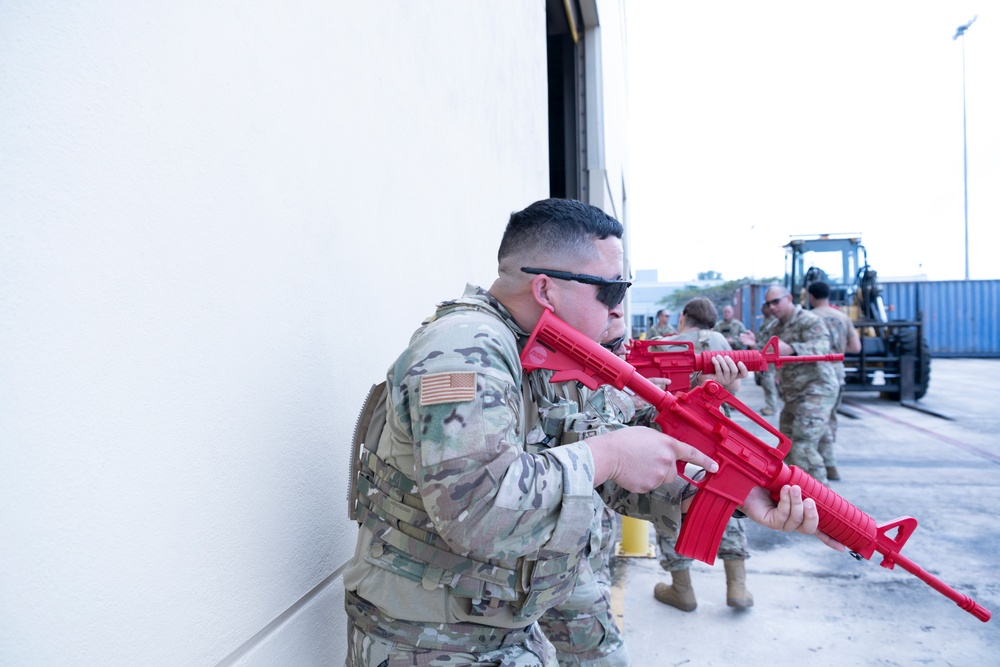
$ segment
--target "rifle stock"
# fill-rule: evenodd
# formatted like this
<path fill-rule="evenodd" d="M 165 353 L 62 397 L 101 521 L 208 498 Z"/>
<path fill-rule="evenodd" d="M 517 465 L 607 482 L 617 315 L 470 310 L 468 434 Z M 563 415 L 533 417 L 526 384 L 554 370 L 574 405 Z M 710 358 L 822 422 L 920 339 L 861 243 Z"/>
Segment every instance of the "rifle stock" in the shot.
<path fill-rule="evenodd" d="M 699 449 L 718 463 L 720 470 L 692 483 L 699 487 L 682 527 L 676 547 L 677 553 L 713 564 L 726 523 L 736 507 L 743 503 L 754 486 L 762 486 L 776 502 L 784 485 L 799 485 L 803 497 L 815 500 L 820 516 L 820 530 L 850 549 L 856 557 L 869 559 L 876 551 L 883 555 L 882 566 L 891 569 L 897 564 L 955 602 L 961 608 L 985 623 L 992 614 L 971 598 L 961 594 L 899 553 L 917 525 L 916 518 L 904 517 L 882 525 L 798 467 L 786 465 L 783 460 L 792 445 L 790 440 L 712 380 L 688 393 L 672 395 L 645 379 L 634 367 L 564 323 L 549 311 L 544 312 L 521 353 L 521 362 L 526 371 L 544 368 L 555 371 L 551 382 L 578 381 L 593 390 L 603 384 L 630 391 L 647 401 L 658 411 L 655 420 L 664 432 Z M 776 438 L 777 446 L 772 447 L 723 414 L 720 406 L 725 402 Z M 683 461 L 678 464 L 679 473 L 683 471 Z"/>

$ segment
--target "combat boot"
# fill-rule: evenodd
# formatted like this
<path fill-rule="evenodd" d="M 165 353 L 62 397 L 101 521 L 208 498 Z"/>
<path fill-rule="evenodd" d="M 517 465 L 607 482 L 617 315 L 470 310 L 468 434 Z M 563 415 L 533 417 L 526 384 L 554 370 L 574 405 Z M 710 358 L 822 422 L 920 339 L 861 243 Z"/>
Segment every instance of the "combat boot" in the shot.
<path fill-rule="evenodd" d="M 827 479 L 833 481 L 838 481 L 841 479 L 837 470 L 836 466 L 826 466 Z"/>
<path fill-rule="evenodd" d="M 671 571 L 672 584 L 657 583 L 654 589 L 654 598 L 660 602 L 674 607 L 686 612 L 696 610 L 697 603 L 690 579 L 690 570 L 684 569 Z"/>
<path fill-rule="evenodd" d="M 747 608 L 753 606 L 753 597 L 746 587 L 745 567 L 743 560 L 723 560 L 724 565 L 727 585 L 727 605 L 736 608 Z"/>

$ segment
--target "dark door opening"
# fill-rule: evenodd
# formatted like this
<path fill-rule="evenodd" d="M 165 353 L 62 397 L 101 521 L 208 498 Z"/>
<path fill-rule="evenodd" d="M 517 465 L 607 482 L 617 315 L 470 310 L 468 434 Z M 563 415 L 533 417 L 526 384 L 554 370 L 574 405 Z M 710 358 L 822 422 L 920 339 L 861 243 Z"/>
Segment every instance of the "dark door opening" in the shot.
<path fill-rule="evenodd" d="M 575 20 L 572 26 L 567 13 L 567 5 L 561 0 L 546 0 L 547 26 L 548 108 L 550 196 L 586 200 L 586 185 L 583 175 L 583 152 L 585 148 L 582 117 L 583 103 L 583 86 L 581 58 L 583 53 L 582 34 L 575 29 L 581 23 Z M 576 2 L 569 2 L 569 10 L 579 17 Z"/>

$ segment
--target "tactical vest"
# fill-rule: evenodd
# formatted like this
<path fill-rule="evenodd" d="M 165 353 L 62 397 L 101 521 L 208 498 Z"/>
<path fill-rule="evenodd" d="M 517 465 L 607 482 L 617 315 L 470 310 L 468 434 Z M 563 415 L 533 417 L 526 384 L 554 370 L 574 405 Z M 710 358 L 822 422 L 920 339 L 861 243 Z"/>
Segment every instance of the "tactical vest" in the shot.
<path fill-rule="evenodd" d="M 522 387 L 522 393 L 525 410 L 526 446 L 531 453 L 539 453 L 549 448 L 572 443 L 623 427 L 635 413 L 630 400 L 620 395 L 602 390 L 588 391 L 573 383 L 550 383 L 553 372 L 544 370 L 528 373 Z"/>
<path fill-rule="evenodd" d="M 593 535 L 589 545 L 577 554 L 536 554 L 519 558 L 479 560 L 452 552 L 426 512 L 415 481 L 376 455 L 379 441 L 386 424 L 386 386 L 384 382 L 373 387 L 360 414 L 355 431 L 351 481 L 348 500 L 349 516 L 371 531 L 374 536 L 365 556 L 367 562 L 422 584 L 428 590 L 444 586 L 450 595 L 469 599 L 473 614 L 488 617 L 509 606 L 515 620 L 531 620 L 569 597 L 575 585 L 578 565 L 596 546 Z M 616 427 L 612 415 L 600 414 L 596 408 L 581 412 L 576 402 L 558 397 L 555 389 L 546 397 L 547 378 L 530 378 L 523 383 L 526 417 L 538 419 L 525 425 L 528 435 L 526 449 L 532 453 L 601 433 Z"/>

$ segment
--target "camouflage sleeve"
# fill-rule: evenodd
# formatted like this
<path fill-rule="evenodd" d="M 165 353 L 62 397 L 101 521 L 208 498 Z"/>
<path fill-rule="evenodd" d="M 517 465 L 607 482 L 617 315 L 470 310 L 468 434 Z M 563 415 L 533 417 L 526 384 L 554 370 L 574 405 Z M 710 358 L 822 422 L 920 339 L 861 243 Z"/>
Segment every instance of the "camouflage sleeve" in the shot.
<path fill-rule="evenodd" d="M 618 486 L 612 481 L 605 482 L 596 489 L 604 502 L 616 512 L 634 518 L 650 521 L 661 534 L 676 534 L 679 528 L 681 516 L 681 504 L 684 500 L 693 496 L 697 489 L 689 483 L 678 477 L 675 481 L 661 486 L 647 493 L 635 493 Z"/>
<path fill-rule="evenodd" d="M 746 350 L 746 345 L 740 340 L 740 336 L 748 330 L 741 324 L 743 323 L 737 321 L 735 329 L 732 335 L 732 339 L 731 346 L 733 350 Z"/>
<path fill-rule="evenodd" d="M 511 558 L 544 550 L 573 554 L 586 545 L 594 512 L 593 491 L 594 464 L 589 447 L 582 442 L 531 455 L 524 450 L 521 394 L 514 374 L 521 372 L 514 343 L 485 337 L 476 339 L 474 347 L 441 346 L 410 369 L 399 390 L 406 396 L 414 446 L 415 477 L 428 513 L 441 535 L 456 552 L 486 558 Z"/>
<path fill-rule="evenodd" d="M 798 341 L 790 343 L 798 356 L 819 355 L 830 353 L 830 339 L 828 329 L 821 319 L 815 318 L 813 322 L 808 326 L 802 328 Z"/>

